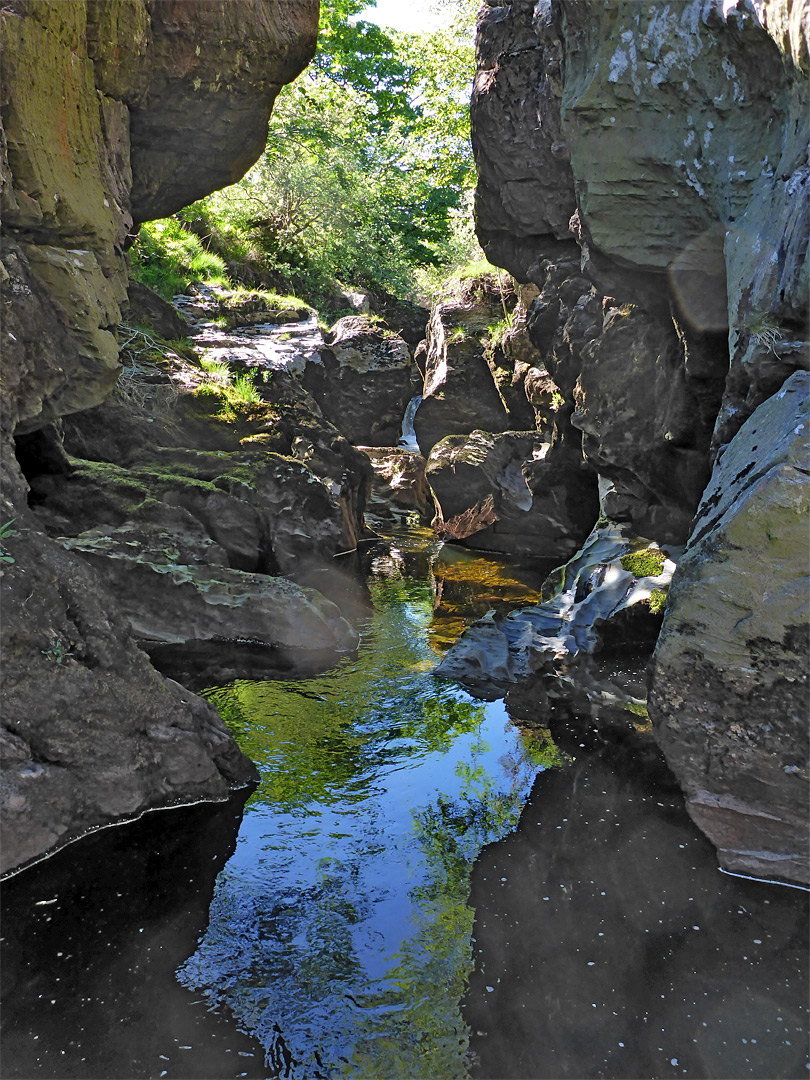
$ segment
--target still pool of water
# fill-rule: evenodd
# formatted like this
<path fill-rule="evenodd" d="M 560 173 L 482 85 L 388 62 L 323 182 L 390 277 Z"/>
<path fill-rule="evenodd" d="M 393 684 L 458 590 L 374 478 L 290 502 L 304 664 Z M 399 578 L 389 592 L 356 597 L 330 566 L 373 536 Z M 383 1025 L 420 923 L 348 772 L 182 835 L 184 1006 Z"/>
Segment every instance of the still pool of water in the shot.
<path fill-rule="evenodd" d="M 542 576 L 439 545 L 418 532 L 379 546 L 368 581 L 373 605 L 357 656 L 324 675 L 297 681 L 233 681 L 206 690 L 262 773 L 260 786 L 224 804 L 149 814 L 135 824 L 96 833 L 8 882 L 3 887 L 3 1076 L 99 1078 L 366 1077 L 387 1080 L 477 1077 L 790 1076 L 805 1075 L 807 894 L 724 877 L 717 872 L 711 848 L 696 832 L 643 734 L 595 729 L 587 717 L 526 716 L 518 727 L 503 702 L 481 703 L 431 671 L 461 622 L 494 604 L 531 603 Z"/>

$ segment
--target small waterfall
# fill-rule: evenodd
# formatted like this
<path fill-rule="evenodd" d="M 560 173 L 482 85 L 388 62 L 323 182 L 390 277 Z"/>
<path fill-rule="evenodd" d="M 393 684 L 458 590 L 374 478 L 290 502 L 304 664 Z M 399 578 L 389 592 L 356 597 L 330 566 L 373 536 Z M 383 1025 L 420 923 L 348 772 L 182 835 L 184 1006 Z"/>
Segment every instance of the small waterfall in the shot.
<path fill-rule="evenodd" d="M 414 427 L 414 419 L 417 411 L 422 401 L 422 395 L 416 395 L 408 403 L 403 420 L 401 432 L 401 436 L 398 442 L 398 446 L 419 454 L 420 450 L 416 437 Z"/>

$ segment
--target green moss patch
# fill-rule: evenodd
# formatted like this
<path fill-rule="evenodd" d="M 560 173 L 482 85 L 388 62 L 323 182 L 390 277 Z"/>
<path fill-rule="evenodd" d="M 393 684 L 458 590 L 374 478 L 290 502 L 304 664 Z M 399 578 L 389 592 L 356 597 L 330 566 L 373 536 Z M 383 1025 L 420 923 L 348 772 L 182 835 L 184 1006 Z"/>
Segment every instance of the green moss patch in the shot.
<path fill-rule="evenodd" d="M 621 566 L 637 578 L 661 575 L 666 558 L 663 552 L 653 547 L 628 554 L 621 558 Z"/>

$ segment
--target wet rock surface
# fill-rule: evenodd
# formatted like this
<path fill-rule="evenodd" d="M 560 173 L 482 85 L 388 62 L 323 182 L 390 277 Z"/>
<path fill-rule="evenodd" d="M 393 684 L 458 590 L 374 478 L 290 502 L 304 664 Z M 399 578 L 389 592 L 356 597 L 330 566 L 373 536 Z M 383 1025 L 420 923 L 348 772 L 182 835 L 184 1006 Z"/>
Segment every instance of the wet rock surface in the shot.
<path fill-rule="evenodd" d="M 504 617 L 491 612 L 468 628 L 440 664 L 436 673 L 455 679 L 485 695 L 498 695 L 513 685 L 523 683 L 537 675 L 564 676 L 569 666 L 583 654 L 595 653 L 611 638 L 615 626 L 630 612 L 648 615 L 654 595 L 660 623 L 660 609 L 676 564 L 656 545 L 648 545 L 625 528 L 614 526 L 596 526 L 581 549 L 567 564 L 551 574 L 542 587 L 547 597 L 535 607 L 514 611 Z"/>
<path fill-rule="evenodd" d="M 808 819 L 807 694 L 808 601 L 807 592 L 808 436 L 808 375 L 799 372 L 749 418 L 719 458 L 673 584 L 666 619 L 655 656 L 650 702 L 658 739 L 685 792 L 690 813 L 717 846 L 721 865 L 736 871 L 808 881 L 807 823 Z"/>

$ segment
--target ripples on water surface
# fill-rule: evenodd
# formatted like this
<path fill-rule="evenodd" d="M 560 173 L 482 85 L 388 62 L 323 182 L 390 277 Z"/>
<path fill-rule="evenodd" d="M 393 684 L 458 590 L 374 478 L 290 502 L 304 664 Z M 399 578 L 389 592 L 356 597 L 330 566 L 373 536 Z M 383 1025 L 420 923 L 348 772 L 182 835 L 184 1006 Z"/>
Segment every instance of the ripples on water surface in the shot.
<path fill-rule="evenodd" d="M 501 702 L 483 704 L 431 674 L 439 654 L 466 618 L 496 603 L 531 603 L 534 581 L 495 562 L 451 550 L 404 538 L 377 556 L 370 583 L 374 605 L 357 658 L 307 681 L 236 681 L 207 691 L 263 774 L 239 824 L 240 803 L 150 815 L 137 825 L 100 832 L 5 885 L 5 1075 L 68 1077 L 409 1077 L 803 1076 L 806 1031 L 802 980 L 805 895 L 722 877 L 675 795 L 639 766 L 633 742 L 560 727 L 561 753 L 542 728 L 521 735 Z M 518 832 L 513 831 L 537 772 L 554 765 L 538 781 Z M 510 839 L 485 850 L 476 867 L 470 907 L 470 869 L 484 844 L 503 837 Z M 766 1021 L 757 1043 L 752 1008 Z M 746 991 L 723 1006 L 730 987 Z"/>

